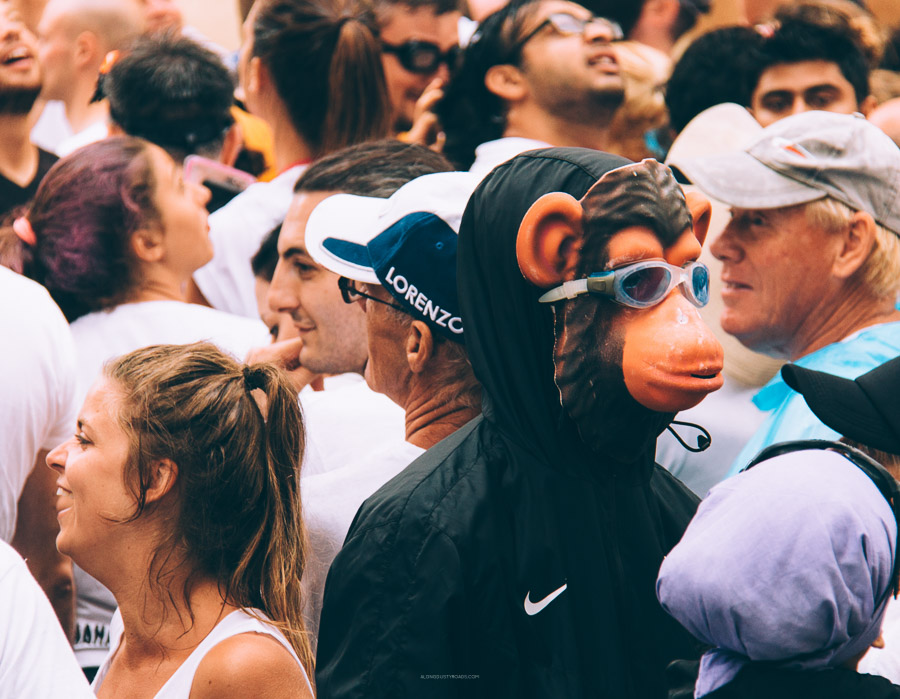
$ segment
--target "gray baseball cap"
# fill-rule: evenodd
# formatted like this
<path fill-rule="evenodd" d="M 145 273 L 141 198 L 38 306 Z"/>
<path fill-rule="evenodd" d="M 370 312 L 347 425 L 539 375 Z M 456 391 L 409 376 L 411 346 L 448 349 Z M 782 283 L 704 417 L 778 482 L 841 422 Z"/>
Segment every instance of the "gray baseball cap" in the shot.
<path fill-rule="evenodd" d="M 772 209 L 808 203 L 829 196 L 855 210 L 867 212 L 884 227 L 900 236 L 900 150 L 887 135 L 860 115 L 849 115 L 818 111 L 811 111 L 785 118 L 763 129 L 756 140 L 743 151 L 697 158 L 673 158 L 670 163 L 707 194 L 731 206 L 747 209 Z"/>

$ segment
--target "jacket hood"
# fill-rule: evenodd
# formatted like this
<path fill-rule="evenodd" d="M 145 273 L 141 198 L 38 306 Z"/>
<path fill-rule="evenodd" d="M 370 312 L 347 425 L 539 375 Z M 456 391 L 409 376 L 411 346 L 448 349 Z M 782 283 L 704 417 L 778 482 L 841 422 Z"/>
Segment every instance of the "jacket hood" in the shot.
<path fill-rule="evenodd" d="M 537 301 L 543 291 L 524 279 L 516 259 L 516 239 L 520 223 L 530 206 L 546 192 L 562 191 L 580 200 L 602 174 L 630 163 L 624 158 L 592 150 L 575 148 L 552 148 L 522 154 L 495 169 L 474 192 L 463 216 L 459 234 L 458 263 L 459 300 L 467 337 L 467 350 L 476 376 L 483 383 L 483 414 L 515 443 L 526 446 L 545 463 L 561 464 L 560 468 L 585 476 L 596 477 L 594 462 L 597 458 L 583 442 L 561 404 L 559 391 L 554 379 L 554 309 Z M 639 448 L 651 453 L 657 434 L 672 416 L 640 420 L 636 433 L 617 436 L 621 441 L 637 441 Z M 606 471 L 617 470 L 607 459 Z"/>

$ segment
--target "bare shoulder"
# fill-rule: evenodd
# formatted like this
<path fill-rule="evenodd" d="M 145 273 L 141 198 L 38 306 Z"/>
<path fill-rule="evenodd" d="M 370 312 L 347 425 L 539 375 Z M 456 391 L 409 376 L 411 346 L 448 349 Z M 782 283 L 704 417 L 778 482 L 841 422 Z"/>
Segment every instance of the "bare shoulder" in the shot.
<path fill-rule="evenodd" d="M 215 645 L 205 656 L 198 666 L 191 688 L 190 699 L 203 699 L 256 696 L 277 699 L 312 699 L 303 671 L 291 655 L 278 640 L 268 635 L 250 632 L 232 636 Z"/>

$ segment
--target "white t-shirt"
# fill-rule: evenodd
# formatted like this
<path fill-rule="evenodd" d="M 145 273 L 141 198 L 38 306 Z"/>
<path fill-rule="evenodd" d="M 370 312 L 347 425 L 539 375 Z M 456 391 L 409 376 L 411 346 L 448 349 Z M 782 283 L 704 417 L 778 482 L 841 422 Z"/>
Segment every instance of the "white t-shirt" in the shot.
<path fill-rule="evenodd" d="M 56 148 L 56 154 L 61 158 L 66 156 L 78 149 L 82 147 L 105 139 L 109 137 L 109 127 L 105 118 L 90 125 L 84 129 L 66 138 L 59 143 Z"/>
<path fill-rule="evenodd" d="M 303 672 L 308 689 L 312 694 L 312 687 L 305 669 L 288 641 L 278 628 L 257 618 L 241 608 L 232 612 L 219 622 L 197 647 L 179 667 L 156 694 L 154 699 L 188 699 L 196 671 L 204 657 L 215 645 L 228 638 L 245 633 L 257 633 L 271 636 L 287 649 Z M 100 686 L 108 671 L 114 655 L 118 648 L 124 630 L 121 615 L 117 609 L 110 626 L 111 644 L 110 653 L 100 667 L 91 686 L 96 691 Z M 269 619 L 260 610 L 252 610 L 264 619 Z"/>
<path fill-rule="evenodd" d="M 251 259 L 268 233 L 283 221 L 293 197 L 293 187 L 306 165 L 297 165 L 285 171 L 269 182 L 255 183 L 209 217 L 210 235 L 214 250 L 214 257 L 209 263 L 195 272 L 193 278 L 202 293 L 214 308 L 252 318 L 258 318 L 254 278 L 250 264 Z"/>
<path fill-rule="evenodd" d="M 28 570 L 24 561 L 7 543 L 0 541 L 0 699 L 59 697 L 88 699 L 93 696 L 84 675 L 75 660 L 73 653 L 48 600 Z"/>
<path fill-rule="evenodd" d="M 250 350 L 269 343 L 270 336 L 266 327 L 258 318 L 253 320 L 218 311 L 204 306 L 176 301 L 161 300 L 122 304 L 108 311 L 97 311 L 77 319 L 71 326 L 77 352 L 82 395 L 85 395 L 107 360 L 146 346 L 156 344 L 186 344 L 206 339 L 242 361 Z"/>
<path fill-rule="evenodd" d="M 299 394 L 307 437 L 303 470 L 304 477 L 340 468 L 385 447 L 394 448 L 405 443 L 405 412 L 385 395 L 371 391 L 360 374 L 346 373 L 324 379 L 324 391 L 313 391 L 307 388 Z"/>
<path fill-rule="evenodd" d="M 32 143 L 49 152 L 55 153 L 58 145 L 66 139 L 72 136 L 72 130 L 66 117 L 64 102 L 56 100 L 52 100 L 47 102 L 30 134 Z"/>
<path fill-rule="evenodd" d="M 18 500 L 40 449 L 51 449 L 67 439 L 74 431 L 77 412 L 75 351 L 67 322 L 59 309 L 42 286 L 0 266 L 0 326 L 3 330 L 0 342 L 0 431 L 0 540 L 11 541 L 15 529 Z"/>
<path fill-rule="evenodd" d="M 120 305 L 109 311 L 94 312 L 76 320 L 71 326 L 78 358 L 79 394 L 83 400 L 107 360 L 146 346 L 156 344 L 185 344 L 206 339 L 242 361 L 251 349 L 270 342 L 268 330 L 261 321 L 232 315 L 203 306 L 175 301 L 149 301 Z M 108 623 L 116 605 L 112 593 L 75 565 L 75 578 L 77 593 L 75 651 L 82 667 L 96 667 L 106 654 L 109 642 Z"/>
<path fill-rule="evenodd" d="M 341 549 L 352 521 L 362 503 L 376 491 L 422 454 L 425 450 L 404 441 L 398 444 L 385 444 L 353 462 L 337 465 L 329 471 L 304 475 L 301 479 L 303 514 L 309 542 L 308 556 L 302 580 L 304 615 L 314 648 L 318 633 L 326 575 L 334 558 Z"/>
<path fill-rule="evenodd" d="M 551 147 L 551 144 L 537 140 L 518 137 L 505 137 L 493 141 L 489 141 L 481 144 L 475 149 L 475 159 L 469 171 L 470 172 L 484 178 L 497 166 L 524 152 L 537 149 Z"/>

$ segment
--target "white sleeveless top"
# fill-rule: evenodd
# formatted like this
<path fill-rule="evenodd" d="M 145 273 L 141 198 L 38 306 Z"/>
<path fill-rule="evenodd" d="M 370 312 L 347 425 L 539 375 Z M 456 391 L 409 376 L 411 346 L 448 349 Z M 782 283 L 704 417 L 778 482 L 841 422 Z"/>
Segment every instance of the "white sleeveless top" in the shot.
<path fill-rule="evenodd" d="M 239 609 L 232 612 L 220 621 L 173 674 L 157 693 L 154 699 L 188 699 L 196 670 L 207 653 L 220 642 L 235 635 L 251 632 L 265 634 L 271 636 L 286 648 L 303 672 L 304 678 L 311 695 L 313 691 L 310 681 L 302 664 L 290 644 L 280 630 L 271 624 L 256 618 L 243 609 Z M 110 651 L 97 673 L 91 686 L 95 693 L 102 683 L 119 646 L 124 628 L 120 612 L 117 608 L 110 625 Z M 252 610 L 263 618 L 267 618 L 260 610 Z"/>

